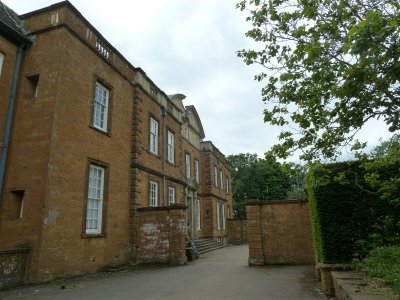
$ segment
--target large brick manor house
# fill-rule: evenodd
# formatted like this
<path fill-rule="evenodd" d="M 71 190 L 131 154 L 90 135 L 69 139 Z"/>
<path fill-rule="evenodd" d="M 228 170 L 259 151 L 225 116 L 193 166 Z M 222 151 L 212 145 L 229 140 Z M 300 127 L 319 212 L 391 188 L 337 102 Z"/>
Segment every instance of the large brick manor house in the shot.
<path fill-rule="evenodd" d="M 206 141 L 201 119 L 193 105 L 185 106 L 185 96 L 181 94 L 167 95 L 151 80 L 141 68 L 135 67 L 90 24 L 70 2 L 65 1 L 20 16 L 0 2 L 0 254 L 0 262 L 19 258 L 23 253 L 26 260 L 26 282 L 46 281 L 53 278 L 95 271 L 104 266 L 132 262 L 146 249 L 138 244 L 139 231 L 149 225 L 138 226 L 138 211 L 145 208 L 147 222 L 162 209 L 182 209 L 184 239 L 212 238 L 224 244 L 226 235 L 226 218 L 232 217 L 232 202 L 229 165 L 225 157 L 210 141 Z"/>

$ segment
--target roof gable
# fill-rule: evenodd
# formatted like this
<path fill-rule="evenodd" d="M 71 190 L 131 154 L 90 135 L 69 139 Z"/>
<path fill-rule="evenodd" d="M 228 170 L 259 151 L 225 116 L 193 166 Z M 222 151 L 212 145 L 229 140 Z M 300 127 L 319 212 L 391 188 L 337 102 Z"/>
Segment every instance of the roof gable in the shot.
<path fill-rule="evenodd" d="M 19 44 L 30 44 L 31 42 L 25 33 L 23 29 L 21 20 L 17 13 L 11 9 L 2 2 L 0 0 L 0 32 L 5 35 L 13 42 Z"/>
<path fill-rule="evenodd" d="M 194 127 L 197 129 L 198 129 L 199 134 L 202 140 L 203 139 L 205 138 L 205 135 L 203 127 L 201 121 L 197 112 L 197 111 L 193 105 L 191 105 L 185 107 L 186 111 L 187 111 L 192 114 L 193 118 L 195 121 L 197 126 Z"/>

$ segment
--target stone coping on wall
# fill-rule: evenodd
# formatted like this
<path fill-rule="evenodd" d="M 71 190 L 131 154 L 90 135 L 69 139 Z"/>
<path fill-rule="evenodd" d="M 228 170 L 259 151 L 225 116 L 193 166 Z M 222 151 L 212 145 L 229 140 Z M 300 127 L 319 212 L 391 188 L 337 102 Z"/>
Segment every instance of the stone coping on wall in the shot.
<path fill-rule="evenodd" d="M 165 211 L 176 210 L 187 209 L 187 206 L 179 204 L 176 204 L 172 206 L 153 207 L 141 207 L 137 208 L 137 211 Z"/>
<path fill-rule="evenodd" d="M 325 294 L 329 297 L 333 297 L 335 294 L 334 281 L 332 276 L 332 272 L 335 271 L 348 271 L 353 269 L 353 266 L 350 264 L 335 264 L 317 263 L 316 266 L 317 272 L 319 273 L 323 290 Z"/>
<path fill-rule="evenodd" d="M 23 253 L 27 253 L 31 250 L 28 248 L 21 248 L 17 249 L 3 250 L 0 250 L 0 256 L 3 255 L 18 254 Z"/>
<path fill-rule="evenodd" d="M 344 264 L 346 263 L 338 264 L 334 264 L 320 263 L 320 262 L 316 265 L 318 269 L 322 269 L 328 271 L 344 271 L 353 270 L 354 268 L 355 267 L 351 264 Z"/>
<path fill-rule="evenodd" d="M 255 205 L 263 205 L 282 204 L 290 204 L 297 203 L 301 204 L 306 203 L 308 202 L 305 200 L 292 199 L 282 200 L 264 200 L 250 199 L 246 201 L 246 205 L 250 205 L 248 206 Z"/>
<path fill-rule="evenodd" d="M 388 296 L 375 294 L 373 292 L 373 288 L 371 288 L 362 276 L 357 273 L 353 271 L 332 271 L 331 273 L 334 283 L 335 299 L 342 300 L 389 300 L 394 298 Z"/>

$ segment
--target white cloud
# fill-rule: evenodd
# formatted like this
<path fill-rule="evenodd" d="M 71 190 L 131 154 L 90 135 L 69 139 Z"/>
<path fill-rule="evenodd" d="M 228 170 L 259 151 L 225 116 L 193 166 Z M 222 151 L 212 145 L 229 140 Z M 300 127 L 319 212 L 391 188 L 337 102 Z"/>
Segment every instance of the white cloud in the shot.
<path fill-rule="evenodd" d="M 262 114 L 264 107 L 260 97 L 261 84 L 253 80 L 254 75 L 261 70 L 256 66 L 247 66 L 235 55 L 238 49 L 254 48 L 256 44 L 243 36 L 249 26 L 245 21 L 245 14 L 234 8 L 236 1 L 228 0 L 168 0 L 134 1 L 115 0 L 110 2 L 96 0 L 70 1 L 94 27 L 136 67 L 141 67 L 158 86 L 168 94 L 181 92 L 187 96 L 185 103 L 195 105 L 203 123 L 207 139 L 211 140 L 225 154 L 244 152 L 256 153 L 262 156 L 265 151 L 277 141 L 276 137 L 281 129 L 264 124 Z M 57 2 L 57 0 L 2 0 L 10 7 L 21 14 L 47 6 Z M 390 136 L 380 123 L 370 123 L 358 135 L 376 144 L 381 136 Z"/>

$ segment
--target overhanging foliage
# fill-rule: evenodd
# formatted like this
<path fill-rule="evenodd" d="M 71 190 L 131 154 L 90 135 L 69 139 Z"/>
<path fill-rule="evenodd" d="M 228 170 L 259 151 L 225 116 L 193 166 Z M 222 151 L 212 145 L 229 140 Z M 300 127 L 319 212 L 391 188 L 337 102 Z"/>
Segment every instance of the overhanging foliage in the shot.
<path fill-rule="evenodd" d="M 238 50 L 238 56 L 242 58 L 246 64 L 258 64 L 264 67 L 265 71 L 255 77 L 257 81 L 267 81 L 262 91 L 262 99 L 268 104 L 264 114 L 265 121 L 273 125 L 291 127 L 279 135 L 281 142 L 272 148 L 273 153 L 279 157 L 286 158 L 298 149 L 301 153 L 301 159 L 308 161 L 337 157 L 344 147 L 354 150 L 360 150 L 366 143 L 354 140 L 354 135 L 369 119 L 380 118 L 386 122 L 390 131 L 398 131 L 400 127 L 400 7 L 399 1 L 388 0 L 244 0 L 237 3 L 237 8 L 248 11 L 247 21 L 251 23 L 252 29 L 247 32 L 246 36 L 252 39 L 259 45 L 258 49 Z"/>

